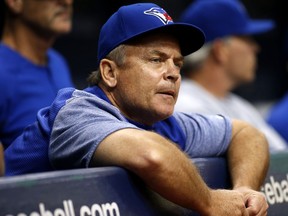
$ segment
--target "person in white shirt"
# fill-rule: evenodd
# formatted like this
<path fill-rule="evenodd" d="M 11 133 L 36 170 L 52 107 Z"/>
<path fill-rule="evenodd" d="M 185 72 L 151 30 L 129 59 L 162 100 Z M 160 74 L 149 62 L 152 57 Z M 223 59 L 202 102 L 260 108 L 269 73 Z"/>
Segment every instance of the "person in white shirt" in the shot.
<path fill-rule="evenodd" d="M 206 41 L 203 47 L 198 51 L 190 55 L 185 57 L 184 66 L 182 70 L 182 81 L 178 98 L 175 108 L 176 111 L 189 112 L 194 112 L 204 114 L 223 114 L 228 116 L 246 121 L 255 126 L 265 134 L 270 146 L 270 151 L 279 151 L 287 149 L 287 144 L 281 136 L 270 126 L 265 121 L 258 110 L 248 101 L 233 93 L 231 91 L 240 85 L 254 80 L 257 63 L 257 59 L 256 55 L 259 50 L 258 46 L 251 36 L 268 31 L 274 27 L 274 23 L 269 20 L 256 20 L 249 17 L 243 5 L 238 0 L 216 0 L 212 1 L 204 0 L 195 0 L 183 13 L 179 21 L 196 25 L 202 29 L 206 36 Z"/>

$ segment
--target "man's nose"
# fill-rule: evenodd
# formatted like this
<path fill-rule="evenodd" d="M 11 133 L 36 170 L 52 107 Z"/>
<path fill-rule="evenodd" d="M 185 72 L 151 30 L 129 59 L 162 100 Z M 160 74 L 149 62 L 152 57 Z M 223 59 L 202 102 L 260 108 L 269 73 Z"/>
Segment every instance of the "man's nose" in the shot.
<path fill-rule="evenodd" d="M 176 81 L 180 78 L 180 69 L 175 63 L 172 59 L 171 61 L 167 61 L 167 69 L 165 74 L 165 78 L 171 80 L 175 82 Z"/>

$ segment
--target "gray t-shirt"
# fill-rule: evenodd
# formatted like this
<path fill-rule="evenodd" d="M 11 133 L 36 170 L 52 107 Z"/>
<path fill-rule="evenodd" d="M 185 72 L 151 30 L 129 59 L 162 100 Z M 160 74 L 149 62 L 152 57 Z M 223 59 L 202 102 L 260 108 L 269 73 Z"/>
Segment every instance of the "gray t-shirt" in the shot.
<path fill-rule="evenodd" d="M 49 152 L 50 161 L 55 168 L 73 168 L 88 167 L 91 159 L 97 147 L 105 137 L 116 131 L 127 128 L 133 128 L 141 130 L 152 130 L 166 137 L 181 146 L 182 150 L 192 158 L 199 157 L 206 157 L 219 156 L 224 155 L 230 143 L 232 127 L 230 119 L 219 115 L 213 115 L 209 116 L 194 114 L 175 113 L 169 118 L 149 127 L 136 123 L 127 119 L 121 114 L 120 110 L 111 104 L 102 91 L 98 91 L 97 95 L 85 91 L 75 90 L 71 97 L 59 111 L 54 121 L 53 127 L 50 139 Z"/>
<path fill-rule="evenodd" d="M 215 114 L 219 114 L 228 116 L 231 118 L 243 120 L 249 123 L 264 133 L 268 141 L 270 147 L 270 151 L 279 151 L 287 149 L 287 145 L 284 139 L 268 124 L 265 121 L 257 110 L 247 101 L 232 93 L 227 94 L 227 96 L 223 98 L 218 98 L 213 95 L 196 82 L 188 79 L 183 79 L 181 85 L 178 100 L 175 106 L 175 110 L 188 113 L 196 113 L 212 115 Z"/>

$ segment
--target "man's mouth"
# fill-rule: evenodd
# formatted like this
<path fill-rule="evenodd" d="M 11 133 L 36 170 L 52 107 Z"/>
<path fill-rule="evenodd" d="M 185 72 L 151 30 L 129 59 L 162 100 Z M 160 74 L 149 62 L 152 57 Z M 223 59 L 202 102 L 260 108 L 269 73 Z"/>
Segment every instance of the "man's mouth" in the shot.
<path fill-rule="evenodd" d="M 164 91 L 159 93 L 162 94 L 173 97 L 174 99 L 175 95 L 175 92 L 171 90 L 172 91 Z"/>

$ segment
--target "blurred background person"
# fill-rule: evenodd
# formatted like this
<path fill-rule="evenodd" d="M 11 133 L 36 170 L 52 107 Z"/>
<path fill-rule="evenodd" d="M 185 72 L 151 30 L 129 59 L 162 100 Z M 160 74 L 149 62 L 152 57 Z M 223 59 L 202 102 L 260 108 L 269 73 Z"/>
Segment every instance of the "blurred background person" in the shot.
<path fill-rule="evenodd" d="M 221 114 L 247 121 L 256 127 L 264 133 L 268 139 L 271 151 L 283 150 L 287 148 L 287 144 L 283 139 L 273 128 L 268 125 L 255 107 L 250 102 L 231 92 L 233 90 L 242 84 L 252 82 L 255 77 L 255 72 L 257 64 L 257 54 L 260 49 L 256 42 L 253 40 L 252 35 L 263 33 L 270 30 L 274 27 L 274 23 L 269 20 L 255 20 L 250 18 L 246 10 L 240 1 L 236 0 L 196 0 L 185 10 L 179 20 L 193 24 L 201 28 L 204 32 L 206 36 L 206 43 L 200 50 L 186 57 L 182 73 L 183 77 L 178 98 L 175 109 L 177 111 L 202 113 L 203 114 Z"/>
<path fill-rule="evenodd" d="M 0 6 L 4 12 L 0 15 L 4 16 L 4 22 L 0 46 L 0 90 L 1 94 L 0 101 L 0 140 L 6 150 L 9 145 L 22 131 L 27 125 L 35 121 L 36 114 L 39 109 L 48 105 L 52 102 L 60 88 L 73 86 L 69 69 L 67 64 L 63 57 L 57 52 L 51 48 L 57 37 L 70 32 L 72 25 L 72 8 L 73 0 L 43 0 L 39 1 L 31 0 L 20 1 L 16 0 L 3 0 Z"/>

